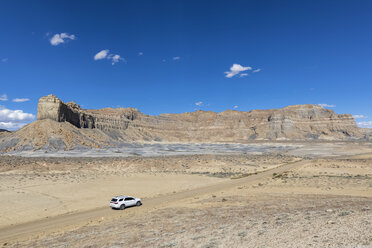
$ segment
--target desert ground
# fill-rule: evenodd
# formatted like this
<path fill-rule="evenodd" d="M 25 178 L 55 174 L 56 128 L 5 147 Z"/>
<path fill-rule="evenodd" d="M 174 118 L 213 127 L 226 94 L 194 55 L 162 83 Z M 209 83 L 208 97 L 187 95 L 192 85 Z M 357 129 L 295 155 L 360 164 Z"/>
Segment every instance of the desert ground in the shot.
<path fill-rule="evenodd" d="M 0 156 L 0 244 L 6 247 L 121 247 L 129 245 L 133 247 L 372 247 L 372 145 L 368 143 L 312 143 L 291 145 L 294 149 L 246 153 L 240 151 L 233 153 L 194 154 L 117 157 L 76 157 L 46 156 L 40 157 Z M 111 197 L 123 194 L 143 198 L 143 206 L 113 211 L 107 206 Z"/>

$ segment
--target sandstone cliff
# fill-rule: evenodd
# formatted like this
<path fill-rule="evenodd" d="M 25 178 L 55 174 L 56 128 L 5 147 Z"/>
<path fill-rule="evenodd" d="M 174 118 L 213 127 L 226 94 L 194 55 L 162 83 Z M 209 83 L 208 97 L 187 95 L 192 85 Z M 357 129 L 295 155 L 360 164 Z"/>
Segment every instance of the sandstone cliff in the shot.
<path fill-rule="evenodd" d="M 261 110 L 255 110 L 247 112 L 229 110 L 219 113 L 208 111 L 201 111 L 179 114 L 162 114 L 158 116 L 146 115 L 133 108 L 120 108 L 116 109 L 108 108 L 93 110 L 82 109 L 79 105 L 73 102 L 65 103 L 53 95 L 43 97 L 39 99 L 37 118 L 39 120 L 49 119 L 59 122 L 67 122 L 81 129 L 87 129 L 100 130 L 114 140 L 119 141 L 159 141 L 182 142 L 246 142 L 252 140 L 342 140 L 359 139 L 364 137 L 351 115 L 347 114 L 337 114 L 331 110 L 325 109 L 318 105 L 299 105 L 289 106 L 281 109 Z"/>

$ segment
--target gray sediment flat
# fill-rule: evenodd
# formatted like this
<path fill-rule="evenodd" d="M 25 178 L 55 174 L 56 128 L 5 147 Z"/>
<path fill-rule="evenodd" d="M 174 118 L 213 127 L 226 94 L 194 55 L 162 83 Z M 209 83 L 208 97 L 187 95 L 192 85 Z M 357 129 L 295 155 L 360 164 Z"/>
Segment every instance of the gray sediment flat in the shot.
<path fill-rule="evenodd" d="M 256 154 L 256 155 L 272 153 L 314 157 L 335 156 L 342 155 L 355 154 L 355 150 L 359 147 L 363 147 L 367 149 L 372 147 L 372 143 L 358 144 L 351 143 L 349 144 L 332 142 L 328 143 L 274 143 L 252 143 L 248 144 L 228 143 L 124 143 L 119 146 L 102 149 L 89 149 L 81 147 L 77 147 L 73 150 L 58 150 L 42 149 L 34 151 L 30 150 L 16 151 L 5 153 L 7 155 L 11 155 L 29 157 L 119 157 L 142 156 L 148 157 L 155 156 L 189 155 L 200 154 Z M 361 149 L 359 153 L 364 152 Z"/>

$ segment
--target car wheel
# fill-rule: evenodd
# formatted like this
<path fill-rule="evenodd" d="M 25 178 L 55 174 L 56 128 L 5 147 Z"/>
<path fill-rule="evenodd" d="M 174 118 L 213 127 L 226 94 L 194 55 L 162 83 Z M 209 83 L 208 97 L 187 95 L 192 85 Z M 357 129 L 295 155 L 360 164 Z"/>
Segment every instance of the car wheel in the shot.
<path fill-rule="evenodd" d="M 136 204 L 136 206 L 141 206 L 142 205 L 141 201 L 138 201 Z"/>
<path fill-rule="evenodd" d="M 125 209 L 125 205 L 123 203 L 120 207 L 120 210 L 124 210 Z"/>

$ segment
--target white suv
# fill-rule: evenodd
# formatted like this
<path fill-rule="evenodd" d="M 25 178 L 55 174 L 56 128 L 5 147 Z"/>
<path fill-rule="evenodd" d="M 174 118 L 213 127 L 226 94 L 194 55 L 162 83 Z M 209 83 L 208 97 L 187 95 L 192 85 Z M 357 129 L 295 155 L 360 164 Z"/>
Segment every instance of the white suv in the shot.
<path fill-rule="evenodd" d="M 112 198 L 110 202 L 110 207 L 113 209 L 118 209 L 123 210 L 127 207 L 134 206 L 138 206 L 142 205 L 141 199 L 128 196 L 115 196 L 117 197 Z"/>

